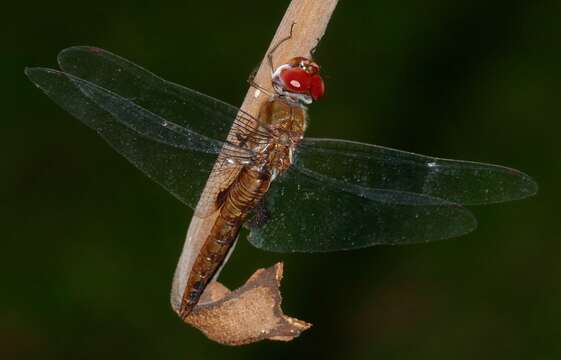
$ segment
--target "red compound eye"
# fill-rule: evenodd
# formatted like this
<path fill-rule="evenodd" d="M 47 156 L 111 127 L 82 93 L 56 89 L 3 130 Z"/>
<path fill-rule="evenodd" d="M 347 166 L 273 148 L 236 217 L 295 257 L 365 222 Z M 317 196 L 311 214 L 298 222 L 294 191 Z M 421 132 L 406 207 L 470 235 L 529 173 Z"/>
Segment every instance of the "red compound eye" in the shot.
<path fill-rule="evenodd" d="M 283 84 L 286 89 L 292 92 L 301 93 L 307 93 L 310 89 L 311 83 L 311 79 L 310 75 L 305 70 L 298 68 L 293 68 L 291 69 L 287 69 L 281 72 L 280 77 Z"/>
<path fill-rule="evenodd" d="M 321 77 L 319 75 L 315 75 L 311 77 L 310 82 L 310 94 L 314 100 L 317 100 L 324 95 L 325 90 L 325 86 L 323 81 Z"/>

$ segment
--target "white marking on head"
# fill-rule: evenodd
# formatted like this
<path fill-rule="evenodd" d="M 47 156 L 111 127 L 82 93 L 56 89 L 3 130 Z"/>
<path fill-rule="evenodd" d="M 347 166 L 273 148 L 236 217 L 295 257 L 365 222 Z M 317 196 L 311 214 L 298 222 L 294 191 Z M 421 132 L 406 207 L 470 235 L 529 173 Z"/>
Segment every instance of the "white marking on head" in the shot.
<path fill-rule="evenodd" d="M 291 80 L 290 83 L 291 86 L 295 88 L 300 88 L 301 86 L 300 82 L 296 80 Z"/>
<path fill-rule="evenodd" d="M 256 89 L 254 93 L 254 97 L 257 98 L 261 95 L 261 91 L 260 89 Z"/>

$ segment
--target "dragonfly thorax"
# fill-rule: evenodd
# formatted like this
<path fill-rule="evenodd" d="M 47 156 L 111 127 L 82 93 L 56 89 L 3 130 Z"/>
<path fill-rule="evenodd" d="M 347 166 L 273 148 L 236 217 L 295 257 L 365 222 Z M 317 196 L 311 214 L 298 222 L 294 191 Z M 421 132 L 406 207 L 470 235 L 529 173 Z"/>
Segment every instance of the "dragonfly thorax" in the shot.
<path fill-rule="evenodd" d="M 295 57 L 287 63 L 276 68 L 272 75 L 272 80 L 273 86 L 277 94 L 290 100 L 303 104 L 309 104 L 323 96 L 325 88 L 324 83 L 319 73 L 319 65 L 312 60 L 302 57 Z"/>
<path fill-rule="evenodd" d="M 293 153 L 296 148 L 302 139 L 306 128 L 306 109 L 302 106 L 295 106 L 284 97 L 277 96 L 271 99 L 263 104 L 260 110 L 259 117 L 259 121 L 267 125 L 271 136 L 269 141 L 265 143 L 256 143 L 252 149 L 256 154 L 256 158 L 253 162 L 254 169 L 260 172 L 266 172 L 270 174 L 273 180 L 278 175 L 286 171 L 293 164 Z"/>

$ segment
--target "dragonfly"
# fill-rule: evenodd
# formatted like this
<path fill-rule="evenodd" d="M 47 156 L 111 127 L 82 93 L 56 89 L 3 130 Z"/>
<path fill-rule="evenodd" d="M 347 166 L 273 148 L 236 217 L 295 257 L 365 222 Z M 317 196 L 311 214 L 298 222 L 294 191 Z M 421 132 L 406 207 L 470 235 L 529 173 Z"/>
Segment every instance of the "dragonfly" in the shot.
<path fill-rule="evenodd" d="M 309 58 L 297 57 L 275 68 L 269 53 L 273 91 L 262 106 L 258 116 L 253 116 L 225 102 L 163 79 L 136 64 L 103 49 L 82 46 L 64 49 L 57 58 L 60 70 L 38 67 L 25 69 L 30 80 L 61 107 L 95 131 L 113 148 L 154 181 L 195 211 L 194 216 L 203 217 L 220 212 L 211 233 L 194 261 L 183 291 L 172 293 L 172 307 L 185 319 L 193 310 L 206 286 L 216 274 L 243 227 L 249 229 L 247 238 L 256 248 L 276 252 L 322 252 L 357 249 L 375 245 L 392 245 L 420 243 L 461 236 L 476 229 L 476 219 L 466 206 L 500 203 L 525 198 L 537 192 L 537 183 L 523 172 L 503 166 L 434 157 L 348 140 L 304 137 L 307 121 L 307 106 L 323 96 L 324 86 L 317 63 Z M 208 177 L 222 179 L 203 193 Z"/>

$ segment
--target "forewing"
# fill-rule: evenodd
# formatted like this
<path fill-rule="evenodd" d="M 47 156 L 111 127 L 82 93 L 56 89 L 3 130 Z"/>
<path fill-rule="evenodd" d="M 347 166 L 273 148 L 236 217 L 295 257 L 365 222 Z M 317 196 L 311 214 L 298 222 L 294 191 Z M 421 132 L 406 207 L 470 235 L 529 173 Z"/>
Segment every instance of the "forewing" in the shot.
<path fill-rule="evenodd" d="M 63 108 L 99 134 L 117 151 L 153 180 L 161 185 L 180 200 L 192 208 L 195 207 L 201 191 L 212 168 L 218 152 L 222 149 L 223 143 L 203 136 L 154 114 L 128 99 L 80 78 L 56 70 L 41 68 L 26 69 L 27 76 L 53 100 Z"/>
<path fill-rule="evenodd" d="M 220 157 L 213 168 L 209 183 L 197 206 L 197 216 L 206 216 L 216 210 L 216 196 L 231 184 L 243 165 L 251 163 L 252 153 L 248 146 L 247 138 L 252 145 L 269 142 L 271 136 L 267 126 L 258 122 L 255 118 L 233 106 L 221 101 L 180 85 L 164 80 L 145 69 L 121 57 L 99 48 L 80 46 L 62 50 L 58 57 L 59 64 L 64 71 L 119 95 L 135 105 L 164 120 L 168 126 L 173 124 L 189 133 L 197 134 L 210 144 L 216 139 L 222 141 L 227 140 L 222 148 Z M 196 150 L 215 152 L 216 148 L 207 149 L 198 141 Z"/>
<path fill-rule="evenodd" d="M 436 158 L 369 144 L 340 140 L 305 138 L 297 152 L 296 167 L 316 173 L 350 184 L 372 189 L 384 189 L 423 194 L 466 205 L 476 205 L 509 201 L 527 197 L 536 193 L 537 185 L 529 176 L 515 169 L 489 164 Z"/>
<path fill-rule="evenodd" d="M 255 246 L 265 250 L 279 252 L 321 252 L 354 249 L 383 244 L 392 245 L 434 241 L 463 235 L 473 230 L 476 226 L 476 221 L 470 212 L 461 206 L 441 199 L 419 194 L 389 190 L 376 190 L 341 182 L 310 171 L 305 174 L 299 171 L 291 170 L 272 185 L 266 196 L 267 207 L 270 211 L 269 217 L 265 223 L 257 227 L 250 228 L 249 241 Z"/>
<path fill-rule="evenodd" d="M 226 103 L 188 88 L 165 80 L 134 63 L 100 48 L 83 46 L 66 48 L 60 52 L 58 58 L 59 65 L 63 71 L 90 82 L 130 100 L 134 103 L 156 115 L 194 132 L 212 139 L 225 140 L 238 113 L 238 109 Z"/>

